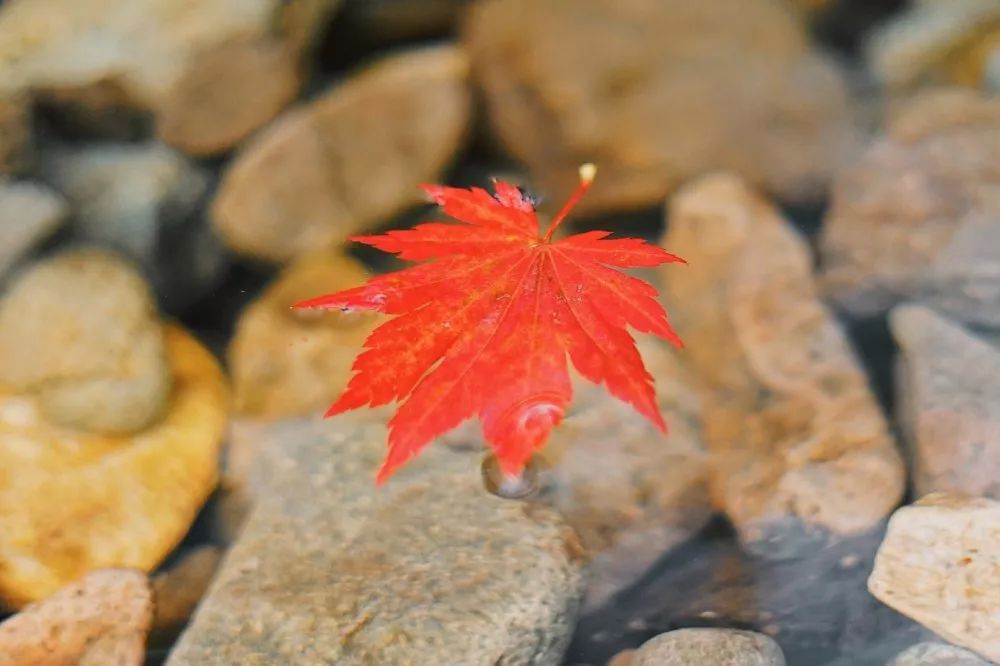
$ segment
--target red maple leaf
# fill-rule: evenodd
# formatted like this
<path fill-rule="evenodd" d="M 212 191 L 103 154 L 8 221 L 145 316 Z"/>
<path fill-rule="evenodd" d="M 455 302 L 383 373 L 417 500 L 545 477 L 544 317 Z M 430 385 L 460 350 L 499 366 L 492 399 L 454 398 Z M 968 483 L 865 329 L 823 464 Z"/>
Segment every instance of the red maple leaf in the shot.
<path fill-rule="evenodd" d="M 496 181 L 494 196 L 482 189 L 423 186 L 430 198 L 459 223 L 428 222 L 410 229 L 352 238 L 408 261 L 432 260 L 403 270 L 371 278 L 365 285 L 301 302 L 294 307 L 377 311 L 396 316 L 373 331 L 353 366 L 354 376 L 326 416 L 361 407 L 402 402 L 389 424 L 389 453 L 376 478 L 379 484 L 435 438 L 476 414 L 504 473 L 516 476 L 562 418 L 572 395 L 567 356 L 583 377 L 606 388 L 665 432 L 666 428 L 656 402 L 652 378 L 645 368 L 627 326 L 683 346 L 669 324 L 655 288 L 614 268 L 647 267 L 684 260 L 637 238 L 608 238 L 610 231 L 590 231 L 553 241 L 553 232 L 591 184 L 596 170 L 589 164 L 580 169 L 581 183 L 542 235 L 533 205 L 515 185 Z"/>

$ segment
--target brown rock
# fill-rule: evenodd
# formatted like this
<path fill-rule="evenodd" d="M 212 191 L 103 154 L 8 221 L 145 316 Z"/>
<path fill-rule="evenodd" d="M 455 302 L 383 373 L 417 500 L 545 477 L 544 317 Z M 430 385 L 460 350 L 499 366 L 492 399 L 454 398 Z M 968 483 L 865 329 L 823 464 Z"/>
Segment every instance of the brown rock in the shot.
<path fill-rule="evenodd" d="M 574 187 L 578 164 L 596 161 L 602 174 L 581 206 L 592 211 L 655 205 L 685 180 L 719 168 L 737 171 L 755 184 L 790 199 L 812 199 L 822 194 L 835 167 L 854 153 L 855 135 L 849 116 L 844 84 L 836 68 L 811 49 L 796 11 L 773 0 L 728 0 L 709 2 L 678 0 L 612 2 L 608 0 L 486 0 L 473 5 L 465 31 L 475 76 L 484 91 L 491 125 L 510 153 L 527 164 L 535 180 L 556 201 Z"/>
<path fill-rule="evenodd" d="M 354 359 L 377 321 L 373 314 L 355 312 L 351 313 L 291 310 L 292 305 L 305 299 L 362 284 L 369 277 L 362 264 L 339 253 L 323 252 L 305 257 L 289 266 L 240 317 L 228 354 L 234 385 L 235 412 L 242 417 L 267 420 L 320 413 L 335 400 L 346 386 Z"/>
<path fill-rule="evenodd" d="M 296 55 L 286 43 L 278 40 L 259 39 L 220 44 L 199 56 L 199 67 L 188 69 L 177 81 L 158 111 L 157 126 L 159 136 L 165 142 L 193 155 L 209 155 L 222 152 L 238 144 L 255 130 L 273 118 L 298 95 L 300 80 Z"/>
<path fill-rule="evenodd" d="M 933 491 L 947 491 L 1000 498 L 1000 351 L 926 308 L 905 305 L 894 308 L 891 317 L 892 332 L 901 349 L 898 387 L 901 423 L 908 439 L 912 458 L 914 490 L 919 497 Z"/>
<path fill-rule="evenodd" d="M 782 556 L 833 537 L 859 534 L 878 525 L 898 503 L 903 491 L 903 467 L 883 416 L 841 328 L 819 300 L 811 276 L 810 255 L 806 245 L 773 208 L 733 175 L 709 176 L 684 188 L 670 203 L 670 227 L 663 244 L 691 264 L 664 275 L 675 321 L 688 346 L 686 352 L 699 372 L 702 383 L 704 437 L 711 456 L 713 497 L 734 523 L 743 542 L 762 555 Z"/>
<path fill-rule="evenodd" d="M 955 646 L 940 643 L 924 642 L 910 647 L 895 657 L 887 666 L 990 666 L 990 663 L 971 652 Z"/>
<path fill-rule="evenodd" d="M 924 94 L 900 110 L 890 124 L 887 135 L 873 145 L 858 163 L 838 175 L 821 241 L 824 269 L 824 289 L 840 306 L 857 315 L 878 314 L 904 298 L 925 296 L 948 313 L 973 323 L 1000 325 L 1000 292 L 995 275 L 1000 268 L 1000 246 L 997 229 L 1000 224 L 1000 198 L 994 188 L 1000 177 L 1000 166 L 995 157 L 1000 148 L 1000 101 L 969 92 L 940 90 Z"/>
<path fill-rule="evenodd" d="M 93 572 L 57 591 L 50 597 L 30 605 L 18 614 L 0 624 L 0 666 L 51 666 L 71 664 L 81 666 L 142 666 L 145 656 L 145 641 L 153 613 L 153 603 L 148 581 L 141 572 L 125 569 L 107 569 Z"/>
<path fill-rule="evenodd" d="M 478 453 L 431 446 L 382 488 L 374 487 L 373 475 L 385 451 L 385 426 L 341 417 L 336 421 L 290 421 L 270 426 L 253 470 L 260 488 L 258 503 L 196 614 L 168 660 L 170 666 L 226 664 L 459 664 L 556 664 L 568 642 L 581 589 L 580 567 L 572 534 L 552 510 L 493 497 L 481 488 Z"/>
<path fill-rule="evenodd" d="M 662 634 L 644 643 L 631 659 L 629 666 L 686 666 L 696 664 L 719 666 L 785 666 L 785 659 L 778 645 L 770 638 L 762 634 L 746 631 L 727 629 L 696 628 L 692 629 L 680 629 Z"/>
<path fill-rule="evenodd" d="M 344 240 L 352 233 L 378 223 L 420 199 L 419 184 L 436 179 L 452 159 L 466 132 L 470 115 L 470 96 L 466 86 L 467 66 L 464 54 L 453 46 L 437 46 L 406 52 L 377 62 L 306 106 L 289 111 L 247 145 L 225 174 L 212 208 L 212 216 L 222 236 L 234 251 L 277 262 Z"/>
<path fill-rule="evenodd" d="M 150 571 L 180 542 L 215 485 L 217 475 L 219 450 L 227 419 L 226 389 L 222 372 L 210 353 L 180 329 L 168 328 L 164 340 L 173 378 L 168 410 L 158 422 L 134 436 L 89 435 L 48 424 L 31 398 L 0 390 L 0 599 L 14 607 L 41 598 L 88 571 L 104 567 L 127 567 Z"/>
<path fill-rule="evenodd" d="M 988 66 L 990 56 L 1000 45 L 1000 31 L 996 28 L 1000 17 L 1000 6 L 993 0 L 917 0 L 873 35 L 868 44 L 868 59 L 874 72 L 883 83 L 892 88 L 904 89 L 927 83 L 947 83 L 981 87 L 989 87 Z"/>
<path fill-rule="evenodd" d="M 636 581 L 664 552 L 688 539 L 706 523 L 713 513 L 708 494 L 708 459 L 702 443 L 694 378 L 674 355 L 656 341 L 643 340 L 639 346 L 647 367 L 655 379 L 659 406 L 671 431 L 665 437 L 627 405 L 610 396 L 605 389 L 581 380 L 575 382 L 574 399 L 562 424 L 554 432 L 540 455 L 550 469 L 543 498 L 560 512 L 579 536 L 589 561 L 584 610 L 599 606 L 616 593 Z"/>
<path fill-rule="evenodd" d="M 29 160 L 28 154 L 31 146 L 31 122 L 28 95 L 17 93 L 0 93 L 0 175 L 22 172 L 26 166 Z"/>
<path fill-rule="evenodd" d="M 30 251 L 58 229 L 69 213 L 65 200 L 55 192 L 43 186 L 28 182 L 11 182 L 0 179 L 0 279 L 26 256 Z"/>
<path fill-rule="evenodd" d="M 147 428 L 164 413 L 170 391 L 170 374 L 163 333 L 150 292 L 140 276 L 114 255 L 98 250 L 78 250 L 39 263 L 16 280 L 0 303 L 0 382 L 17 391 L 35 396 L 43 413 L 52 423 L 99 433 L 124 434 Z"/>
<path fill-rule="evenodd" d="M 220 547 L 209 545 L 196 548 L 185 555 L 168 570 L 158 573 L 152 580 L 153 596 L 155 600 L 155 611 L 152 624 L 154 632 L 161 634 L 174 635 L 186 624 L 206 591 L 222 559 L 223 554 Z"/>
<path fill-rule="evenodd" d="M 230 146 L 294 97 L 288 87 L 297 88 L 296 76 L 290 80 L 284 67 L 228 45 L 241 44 L 264 50 L 275 41 L 288 49 L 295 63 L 340 0 L 208 0 L 178 4 L 175 0 L 138 0 L 124 4 L 111 0 L 9 0 L 0 11 L 0 53 L 4 54 L 5 70 L 0 93 L 32 90 L 56 105 L 101 112 L 118 107 L 163 114 L 166 135 L 201 154 Z M 191 90 L 206 81 L 213 82 L 212 94 L 192 95 Z M 204 119 L 213 114 L 218 120 L 209 128 Z M 182 98 L 172 99 L 176 90 Z"/>
<path fill-rule="evenodd" d="M 915 504 L 897 510 L 892 517 L 884 540 L 878 552 L 868 586 L 870 592 L 882 602 L 922 624 L 952 643 L 971 649 L 994 661 L 1000 660 L 1000 628 L 996 610 L 1000 605 L 1000 503 L 984 498 L 973 498 L 945 493 L 932 493 Z"/>

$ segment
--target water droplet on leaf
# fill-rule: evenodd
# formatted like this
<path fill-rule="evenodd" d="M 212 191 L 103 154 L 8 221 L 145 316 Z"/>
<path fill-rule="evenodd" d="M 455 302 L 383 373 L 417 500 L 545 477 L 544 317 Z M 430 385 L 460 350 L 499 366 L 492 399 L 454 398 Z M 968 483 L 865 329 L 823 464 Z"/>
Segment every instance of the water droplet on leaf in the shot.
<path fill-rule="evenodd" d="M 521 474 L 517 476 L 512 476 L 504 473 L 496 457 L 492 454 L 487 454 L 482 461 L 481 469 L 484 486 L 488 492 L 504 499 L 523 499 L 534 493 L 538 487 L 538 467 L 534 460 L 529 460 Z"/>

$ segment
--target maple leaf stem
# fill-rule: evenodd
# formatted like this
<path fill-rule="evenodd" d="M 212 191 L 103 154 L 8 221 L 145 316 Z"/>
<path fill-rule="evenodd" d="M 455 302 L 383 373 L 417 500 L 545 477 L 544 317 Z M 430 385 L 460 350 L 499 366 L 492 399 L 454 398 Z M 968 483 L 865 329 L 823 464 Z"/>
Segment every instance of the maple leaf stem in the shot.
<path fill-rule="evenodd" d="M 590 187 L 596 174 L 596 166 L 591 163 L 583 164 L 579 169 L 580 182 L 577 188 L 569 198 L 559 212 L 553 218 L 547 231 L 543 238 L 543 242 L 550 242 L 554 232 L 587 191 Z"/>

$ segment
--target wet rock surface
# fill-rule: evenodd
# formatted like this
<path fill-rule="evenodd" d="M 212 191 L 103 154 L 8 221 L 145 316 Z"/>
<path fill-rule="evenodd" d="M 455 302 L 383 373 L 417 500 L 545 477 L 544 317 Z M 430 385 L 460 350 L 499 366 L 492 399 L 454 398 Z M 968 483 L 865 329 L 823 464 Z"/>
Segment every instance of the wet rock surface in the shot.
<path fill-rule="evenodd" d="M 880 313 L 907 297 L 924 300 L 949 316 L 977 325 L 1000 326 L 1000 288 L 996 277 L 1000 266 L 1000 243 L 996 242 L 1000 205 L 996 189 L 1000 171 L 994 156 L 1000 148 L 1000 101 L 968 91 L 938 90 L 925 93 L 902 107 L 891 120 L 884 137 L 869 147 L 860 161 L 837 175 L 821 238 L 824 291 L 842 308 L 853 315 Z"/>
<path fill-rule="evenodd" d="M 933 491 L 947 491 L 1000 499 L 1000 350 L 925 307 L 903 305 L 894 309 L 891 314 L 892 331 L 901 349 L 898 383 L 901 426 L 909 441 L 914 492 L 919 497 Z"/>
<path fill-rule="evenodd" d="M 266 663 L 389 663 L 548 664 L 557 662 L 568 640 L 581 590 L 580 562 L 575 537 L 554 513 L 542 507 L 498 499 L 483 492 L 478 474 L 478 454 L 433 446 L 385 486 L 376 490 L 371 481 L 385 448 L 385 427 L 361 421 L 331 429 L 321 421 L 297 421 L 274 425 L 254 464 L 259 488 L 256 505 L 211 588 L 169 660 L 170 666 L 241 663 L 256 659 Z"/>
<path fill-rule="evenodd" d="M 1000 502 L 946 493 L 932 493 L 915 504 L 899 509 L 890 520 L 885 539 L 879 549 L 868 585 L 872 594 L 886 604 L 917 621 L 952 643 L 972 650 L 989 659 L 1000 660 L 1000 644 L 996 615 L 998 587 L 997 578 L 998 565 L 997 536 L 1000 526 Z"/>
<path fill-rule="evenodd" d="M 660 204 L 665 195 L 688 179 L 716 169 L 730 169 L 783 198 L 808 199 L 819 195 L 837 165 L 853 152 L 854 139 L 844 86 L 837 68 L 809 47 L 802 25 L 789 7 L 767 0 L 696 3 L 679 0 L 651 3 L 642 2 L 494 0 L 473 5 L 464 32 L 476 79 L 484 93 L 492 129 L 507 150 L 530 167 L 541 190 L 558 201 L 572 189 L 578 164 L 595 160 L 602 175 L 581 207 L 588 210 L 610 210 Z"/>
<path fill-rule="evenodd" d="M 112 664 L 119 666 L 141 666 L 144 662 L 146 638 L 153 614 L 153 602 L 147 578 L 141 572 L 125 569 L 106 569 L 93 572 L 57 591 L 52 596 L 29 606 L 0 625 L 0 664 L 7 666 L 74 664 L 85 666 Z"/>
<path fill-rule="evenodd" d="M 903 493 L 903 465 L 874 396 L 841 327 L 821 303 L 810 273 L 810 259 L 805 243 L 774 208 L 736 177 L 719 173 L 689 185 L 672 199 L 669 211 L 670 225 L 662 245 L 690 262 L 680 270 L 665 272 L 664 280 L 671 313 L 683 338 L 690 340 L 687 352 L 701 384 L 704 435 L 710 458 L 713 500 L 733 521 L 745 545 L 764 557 L 785 557 L 830 540 L 874 529 L 898 503 Z"/>
<path fill-rule="evenodd" d="M 436 46 L 402 52 L 374 63 L 309 103 L 280 116 L 270 127 L 247 144 L 225 173 L 211 211 L 222 238 L 237 252 L 268 261 L 284 262 L 299 254 L 344 241 L 349 235 L 376 225 L 422 199 L 419 184 L 437 179 L 456 155 L 470 124 L 470 93 L 466 83 L 468 66 L 465 54 L 454 46 Z"/>

